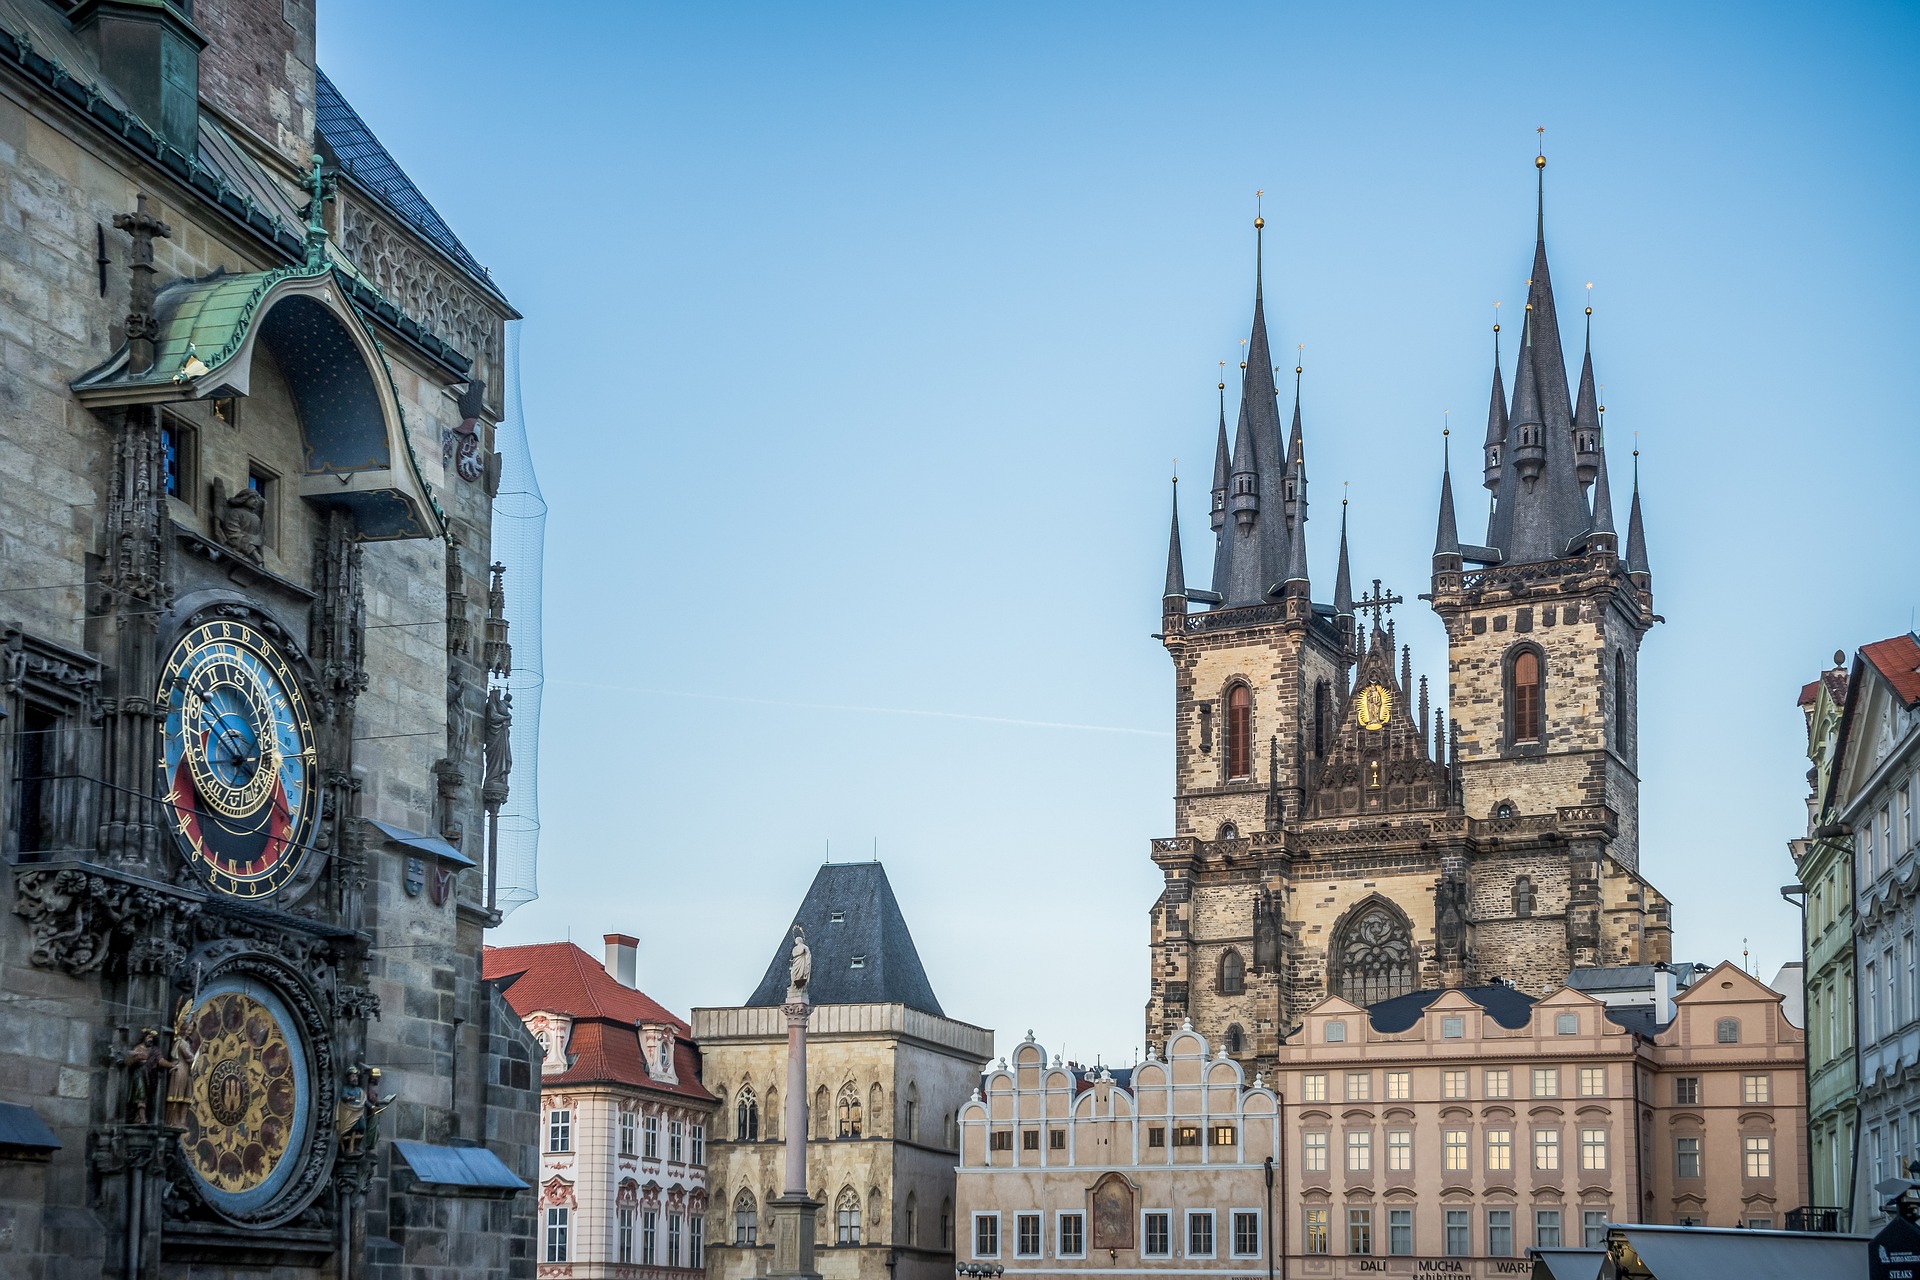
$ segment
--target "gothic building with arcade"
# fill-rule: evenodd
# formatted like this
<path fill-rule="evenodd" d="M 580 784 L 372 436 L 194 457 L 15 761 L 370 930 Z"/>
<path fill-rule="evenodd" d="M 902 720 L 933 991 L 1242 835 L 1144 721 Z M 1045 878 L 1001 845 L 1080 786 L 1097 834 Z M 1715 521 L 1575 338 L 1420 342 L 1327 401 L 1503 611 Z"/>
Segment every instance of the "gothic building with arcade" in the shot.
<path fill-rule="evenodd" d="M 486 832 L 508 786 L 510 702 L 492 691 L 509 665 L 502 579 L 489 571 L 505 324 L 516 315 L 496 286 L 316 65 L 314 0 L 0 1 L 0 777 L 0 1274 L 28 1279 L 255 1276 L 391 1280 L 454 1269 L 473 1277 L 532 1276 L 537 1052 L 517 1017 L 481 978 L 482 932 L 491 921 Z"/>
<path fill-rule="evenodd" d="M 1151 842 L 1165 884 L 1153 911 L 1147 1037 L 1163 1041 L 1187 1021 L 1238 1060 L 1271 1066 L 1281 1040 L 1329 993 L 1363 1006 L 1418 989 L 1506 981 L 1533 995 L 1556 988 L 1574 967 L 1669 960 L 1668 903 L 1639 873 L 1635 691 L 1640 641 L 1656 620 L 1636 478 L 1622 556 L 1590 346 L 1571 390 L 1548 269 L 1542 205 L 1510 400 L 1504 387 L 1497 330 L 1482 481 L 1493 497 L 1484 544 L 1462 541 L 1449 465 L 1442 477 L 1428 602 L 1447 628 L 1449 687 L 1437 698 L 1398 641 L 1391 607 L 1405 602 L 1379 585 L 1355 597 L 1343 510 L 1331 596 L 1316 599 L 1308 565 L 1308 476 L 1297 371 L 1290 424 L 1283 426 L 1259 271 L 1236 424 L 1230 443 L 1224 384 L 1209 514 L 1216 547 L 1208 585 L 1188 584 L 1181 556 L 1177 504 L 1168 558 L 1161 637 L 1175 667 L 1175 835 Z"/>

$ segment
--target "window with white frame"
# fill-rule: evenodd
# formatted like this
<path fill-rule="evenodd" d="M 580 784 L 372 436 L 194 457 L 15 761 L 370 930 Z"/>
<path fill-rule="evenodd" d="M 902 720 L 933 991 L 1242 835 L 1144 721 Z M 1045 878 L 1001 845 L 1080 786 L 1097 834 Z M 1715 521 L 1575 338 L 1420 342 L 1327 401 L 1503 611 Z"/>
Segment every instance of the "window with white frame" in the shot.
<path fill-rule="evenodd" d="M 669 1135 L 668 1158 L 671 1163 L 681 1163 L 683 1156 L 683 1123 L 678 1120 L 669 1121 Z"/>
<path fill-rule="evenodd" d="M 1145 1214 L 1143 1220 L 1143 1254 L 1153 1257 L 1165 1257 L 1171 1255 L 1170 1214 L 1164 1211 L 1152 1211 Z"/>
<path fill-rule="evenodd" d="M 1569 1011 L 1563 1011 L 1555 1014 L 1555 1034 L 1559 1036 L 1579 1035 L 1579 1018 L 1577 1012 Z"/>
<path fill-rule="evenodd" d="M 635 1261 L 634 1250 L 635 1210 L 632 1206 L 622 1205 L 616 1209 L 616 1261 L 621 1264 L 631 1264 Z"/>
<path fill-rule="evenodd" d="M 1020 1213 L 1015 1215 L 1016 1233 L 1015 1256 L 1021 1258 L 1036 1258 L 1042 1255 L 1042 1216 L 1037 1213 Z"/>
<path fill-rule="evenodd" d="M 659 1117 L 647 1114 L 642 1121 L 643 1143 L 643 1158 L 652 1160 L 659 1158 Z"/>
<path fill-rule="evenodd" d="M 1411 1073 L 1406 1071 L 1390 1071 L 1385 1074 L 1385 1095 L 1388 1100 L 1410 1100 L 1412 1096 Z"/>
<path fill-rule="evenodd" d="M 1583 1097 L 1598 1097 L 1606 1095 L 1606 1069 L 1602 1067 L 1580 1067 L 1579 1072 L 1579 1094 Z"/>
<path fill-rule="evenodd" d="M 1345 1074 L 1345 1100 L 1349 1102 L 1370 1100 L 1371 1073 L 1364 1071 L 1355 1072 L 1351 1071 Z"/>
<path fill-rule="evenodd" d="M 548 1140 L 547 1149 L 549 1153 L 566 1153 L 571 1151 L 571 1130 L 572 1114 L 570 1109 L 556 1108 L 548 1112 Z"/>
<path fill-rule="evenodd" d="M 1748 1074 L 1743 1077 L 1743 1102 L 1751 1104 L 1762 1104 L 1770 1102 L 1770 1075 L 1763 1073 L 1759 1074 Z"/>
<path fill-rule="evenodd" d="M 1536 1129 L 1533 1135 L 1534 1159 L 1534 1169 L 1544 1171 L 1551 1171 L 1560 1169 L 1560 1131 L 1556 1128 Z"/>
<path fill-rule="evenodd" d="M 1368 1172 L 1371 1168 L 1371 1132 L 1366 1130 L 1347 1132 L 1346 1143 L 1347 1156 L 1346 1167 L 1349 1172 Z"/>
<path fill-rule="evenodd" d="M 997 1213 L 980 1213 L 974 1215 L 974 1241 L 973 1256 L 977 1258 L 997 1258 L 999 1254 L 999 1217 Z"/>
<path fill-rule="evenodd" d="M 1486 1168 L 1490 1171 L 1506 1171 L 1512 1169 L 1512 1130 L 1503 1128 L 1486 1130 Z"/>
<path fill-rule="evenodd" d="M 1329 1228 L 1330 1210 L 1324 1207 L 1306 1207 L 1303 1212 L 1304 1231 L 1303 1250 L 1306 1254 L 1324 1255 L 1329 1253 Z"/>
<path fill-rule="evenodd" d="M 1391 1208 L 1387 1209 L 1388 1233 L 1388 1253 L 1393 1256 L 1411 1256 L 1414 1250 L 1413 1208 Z"/>
<path fill-rule="evenodd" d="M 1413 1133 L 1408 1130 L 1390 1130 L 1387 1135 L 1388 1169 L 1394 1172 L 1407 1172 L 1412 1170 L 1413 1146 Z"/>
<path fill-rule="evenodd" d="M 1513 1255 L 1513 1211 L 1509 1209 L 1490 1209 L 1486 1211 L 1487 1231 L 1487 1255 L 1494 1257 L 1508 1257 Z"/>
<path fill-rule="evenodd" d="M 1465 1257 L 1471 1255 L 1471 1228 L 1470 1209 L 1445 1209 L 1444 1214 L 1444 1254 L 1449 1257 Z"/>
<path fill-rule="evenodd" d="M 1084 1216 L 1081 1212 L 1060 1213 L 1057 1222 L 1057 1255 L 1064 1258 L 1076 1258 L 1085 1256 Z"/>
<path fill-rule="evenodd" d="M 570 1260 L 570 1209 L 565 1206 L 549 1206 L 546 1211 L 545 1228 L 545 1256 L 548 1263 L 563 1263 Z"/>
<path fill-rule="evenodd" d="M 1190 1258 L 1211 1258 L 1215 1252 L 1214 1229 L 1214 1215 L 1211 1210 L 1187 1211 L 1186 1217 L 1187 1243 L 1186 1256 Z"/>
<path fill-rule="evenodd" d="M 1308 1131 L 1303 1133 L 1303 1169 L 1308 1172 L 1326 1172 L 1328 1168 L 1328 1134 L 1323 1131 Z"/>
<path fill-rule="evenodd" d="M 1581 1133 L 1581 1168 L 1585 1171 L 1604 1171 L 1607 1167 L 1607 1130 L 1603 1128 L 1582 1128 Z"/>
<path fill-rule="evenodd" d="M 1306 1102 L 1326 1102 L 1327 1076 L 1323 1073 L 1310 1073 L 1302 1076 L 1302 1100 Z"/>
<path fill-rule="evenodd" d="M 682 1243 L 682 1216 L 677 1213 L 669 1213 L 667 1219 L 667 1247 L 666 1266 L 679 1268 Z"/>
<path fill-rule="evenodd" d="M 691 1127 L 691 1163 L 695 1165 L 704 1165 L 706 1134 L 705 1126 L 701 1123 L 694 1123 Z"/>
<path fill-rule="evenodd" d="M 651 1266 L 657 1264 L 658 1228 L 658 1211 L 650 1208 L 642 1211 L 641 1218 L 641 1265 Z"/>
<path fill-rule="evenodd" d="M 1536 1208 L 1534 1215 L 1535 1220 L 1534 1243 L 1537 1248 L 1559 1248 L 1562 1244 L 1562 1217 L 1561 1210 L 1554 1208 Z"/>
<path fill-rule="evenodd" d="M 1486 1070 L 1484 1075 L 1485 1097 L 1489 1099 L 1499 1099 L 1511 1096 L 1511 1072 L 1506 1068 L 1491 1068 Z"/>
<path fill-rule="evenodd" d="M 1348 1227 L 1347 1253 L 1351 1256 L 1367 1256 L 1373 1253 L 1373 1219 L 1371 1206 L 1348 1207 L 1347 1215 Z"/>
<path fill-rule="evenodd" d="M 1346 1023 L 1341 1020 L 1332 1020 L 1324 1025 L 1323 1038 L 1326 1043 L 1341 1043 L 1346 1041 Z"/>
<path fill-rule="evenodd" d="M 1701 1138 L 1697 1136 L 1680 1136 L 1675 1138 L 1676 1170 L 1676 1177 L 1680 1179 L 1697 1179 L 1701 1177 Z"/>
<path fill-rule="evenodd" d="M 1538 1098 L 1559 1096 L 1559 1070 L 1555 1067 L 1537 1067 L 1532 1070 L 1532 1096 Z"/>
<path fill-rule="evenodd" d="M 1588 1249 L 1605 1248 L 1607 1240 L 1606 1224 L 1609 1216 L 1608 1210 L 1587 1209 L 1582 1211 L 1582 1230 L 1583 1234 L 1582 1247 Z"/>
<path fill-rule="evenodd" d="M 1443 1097 L 1449 1099 L 1465 1099 L 1468 1095 L 1468 1073 L 1464 1070 L 1445 1070 L 1443 1074 Z"/>
<path fill-rule="evenodd" d="M 1469 1133 L 1464 1129 L 1448 1129 L 1443 1132 L 1443 1168 L 1449 1172 L 1463 1172 L 1468 1170 L 1470 1166 Z"/>
<path fill-rule="evenodd" d="M 1460 1015 L 1446 1015 L 1441 1018 L 1441 1033 L 1443 1039 L 1459 1039 L 1464 1038 L 1464 1017 Z"/>
<path fill-rule="evenodd" d="M 1232 1216 L 1233 1237 L 1232 1242 L 1233 1255 L 1237 1258 L 1258 1258 L 1261 1254 L 1260 1215 L 1257 1210 L 1234 1210 Z"/>
<path fill-rule="evenodd" d="M 696 1212 L 688 1215 L 688 1266 L 697 1269 L 704 1267 L 704 1218 L 700 1213 Z"/>
<path fill-rule="evenodd" d="M 631 1157 L 636 1155 L 636 1116 L 633 1111 L 622 1109 L 619 1114 L 619 1155 Z"/>
<path fill-rule="evenodd" d="M 1770 1179 L 1772 1175 L 1770 1136 L 1748 1136 L 1743 1139 L 1744 1172 L 1747 1179 Z"/>

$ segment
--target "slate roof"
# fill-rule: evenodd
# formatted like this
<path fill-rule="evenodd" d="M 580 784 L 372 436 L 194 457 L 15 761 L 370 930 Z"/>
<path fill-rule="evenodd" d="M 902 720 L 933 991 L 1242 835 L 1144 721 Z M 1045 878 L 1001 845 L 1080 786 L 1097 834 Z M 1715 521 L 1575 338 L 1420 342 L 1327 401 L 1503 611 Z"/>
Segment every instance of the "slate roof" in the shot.
<path fill-rule="evenodd" d="M 1863 646 L 1860 651 L 1862 658 L 1873 665 L 1887 681 L 1907 708 L 1920 702 L 1920 636 L 1909 633 Z"/>
<path fill-rule="evenodd" d="M 1651 997 L 1656 966 L 1652 964 L 1581 967 L 1570 970 L 1565 981 L 1567 987 L 1581 991 L 1644 991 Z M 1694 973 L 1694 965 L 1682 963 L 1668 966 L 1676 977 L 1676 993 L 1689 985 Z"/>
<path fill-rule="evenodd" d="M 543 1086 L 614 1082 L 671 1093 L 702 1101 L 714 1100 L 699 1082 L 700 1058 L 687 1023 L 644 994 L 615 980 L 594 957 L 573 943 L 550 943 L 508 947 L 486 947 L 483 956 L 483 977 L 497 984 L 516 1013 L 523 1017 L 539 1012 L 561 1014 L 574 1020 L 568 1051 L 572 1061 L 566 1072 L 542 1076 Z M 654 1079 L 642 1058 L 636 1029 L 642 1024 L 671 1025 L 676 1033 L 674 1068 L 678 1084 Z"/>
<path fill-rule="evenodd" d="M 350 180 L 421 237 L 467 271 L 475 281 L 504 302 L 486 269 L 477 261 L 323 71 L 316 70 L 316 129 L 320 138 Z"/>
<path fill-rule="evenodd" d="M 803 928 L 813 958 L 809 993 L 814 1004 L 898 1003 L 936 1016 L 945 1016 L 926 975 L 913 940 L 881 863 L 823 864 L 792 921 Z M 745 1004 L 749 1007 L 780 1006 L 788 987 L 791 926 L 782 931 L 767 972 Z"/>
<path fill-rule="evenodd" d="M 1366 1012 L 1375 1031 L 1388 1034 L 1406 1031 L 1418 1022 L 1429 1005 L 1447 990 L 1457 990 L 1487 1011 L 1499 1025 L 1511 1030 L 1525 1027 L 1530 1019 L 1533 999 L 1506 985 L 1492 984 L 1481 986 L 1421 990 L 1370 1005 Z"/>

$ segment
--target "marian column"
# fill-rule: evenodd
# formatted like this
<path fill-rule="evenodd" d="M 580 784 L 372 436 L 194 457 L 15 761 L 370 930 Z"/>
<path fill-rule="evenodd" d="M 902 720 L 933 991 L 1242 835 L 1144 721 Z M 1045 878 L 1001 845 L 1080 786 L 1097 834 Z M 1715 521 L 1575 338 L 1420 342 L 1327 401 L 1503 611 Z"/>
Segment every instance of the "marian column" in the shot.
<path fill-rule="evenodd" d="M 806 1183 L 806 1142 L 808 1122 L 806 1040 L 811 1007 L 809 993 L 811 955 L 801 926 L 794 925 L 789 987 L 782 1008 L 788 1027 L 788 1068 L 785 1123 L 785 1174 L 782 1194 L 769 1205 L 774 1251 L 770 1276 L 798 1280 L 820 1280 L 815 1267 L 816 1215 L 821 1203 L 809 1199 Z"/>

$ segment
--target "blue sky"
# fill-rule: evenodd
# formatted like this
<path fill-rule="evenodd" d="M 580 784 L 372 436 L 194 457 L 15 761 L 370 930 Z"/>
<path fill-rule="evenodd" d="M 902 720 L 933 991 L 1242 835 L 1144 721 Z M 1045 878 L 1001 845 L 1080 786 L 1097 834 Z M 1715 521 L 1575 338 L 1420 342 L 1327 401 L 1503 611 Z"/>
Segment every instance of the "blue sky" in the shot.
<path fill-rule="evenodd" d="M 1251 311 L 1253 191 L 1265 189 L 1267 302 L 1276 362 L 1303 343 L 1315 596 L 1330 596 L 1342 482 L 1350 482 L 1355 574 L 1415 596 L 1429 574 L 1443 411 L 1453 411 L 1471 462 L 1486 413 L 1492 302 L 1517 310 L 1531 259 L 1535 128 L 1546 126 L 1548 245 L 1571 350 L 1588 280 L 1621 521 L 1636 431 L 1658 611 L 1642 653 L 1643 870 L 1674 901 L 1677 954 L 1711 963 L 1751 950 L 1763 978 L 1799 951 L 1786 840 L 1804 831 L 1804 734 L 1794 696 L 1835 651 L 1909 629 L 1920 597 L 1912 487 L 1920 457 L 1910 386 L 1916 323 L 1920 14 L 1890 6 L 719 6 L 331 3 L 321 9 L 321 63 L 523 311 L 526 411 L 549 504 L 541 896 L 500 930 L 501 941 L 637 933 L 643 986 L 677 1009 L 744 999 L 821 858 L 883 857 L 948 1014 L 1087 1057 L 1127 1058 L 1141 1046 L 1154 835 L 1171 834 L 1170 664 L 1155 641 L 1170 466 L 1189 476 L 1186 564 L 1201 575 L 1217 361 L 1235 358 Z M 1418 672 L 1444 676 L 1444 635 L 1418 608 L 1401 618 Z M 1478 538 L 1484 514 L 1469 482 L 1461 532 Z"/>

